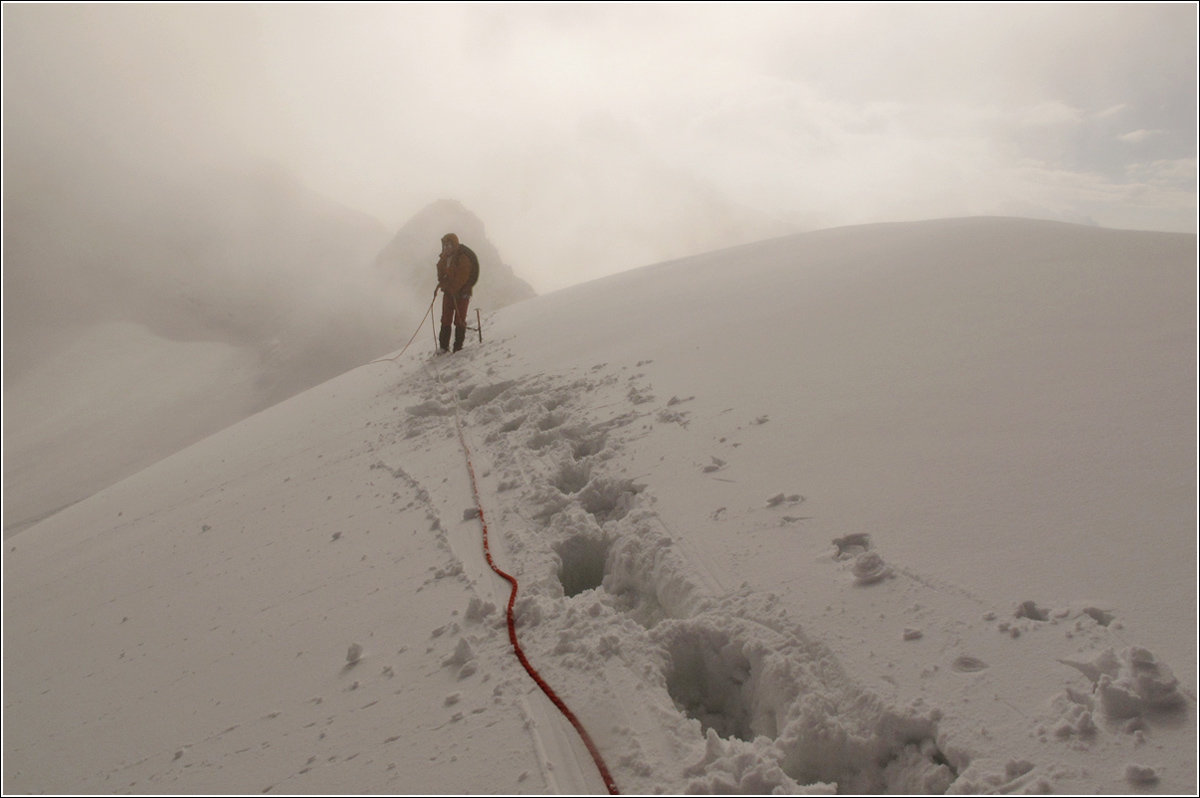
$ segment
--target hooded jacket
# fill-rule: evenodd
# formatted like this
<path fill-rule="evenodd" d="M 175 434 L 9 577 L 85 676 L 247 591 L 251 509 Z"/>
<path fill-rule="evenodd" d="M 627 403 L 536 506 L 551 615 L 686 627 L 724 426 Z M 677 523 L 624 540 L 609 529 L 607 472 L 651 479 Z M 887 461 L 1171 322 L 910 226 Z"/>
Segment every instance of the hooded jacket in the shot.
<path fill-rule="evenodd" d="M 472 288 L 468 285 L 472 271 L 472 263 L 470 258 L 464 250 L 455 234 L 451 233 L 442 238 L 443 243 L 450 242 L 454 248 L 449 255 L 444 254 L 440 255 L 437 265 L 438 285 L 446 296 L 470 296 Z"/>

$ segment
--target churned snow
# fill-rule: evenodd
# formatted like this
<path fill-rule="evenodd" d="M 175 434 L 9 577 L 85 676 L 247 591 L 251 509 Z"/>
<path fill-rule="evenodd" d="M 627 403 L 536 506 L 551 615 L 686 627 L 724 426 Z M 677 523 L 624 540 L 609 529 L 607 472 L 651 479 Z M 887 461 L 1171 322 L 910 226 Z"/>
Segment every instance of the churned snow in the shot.
<path fill-rule="evenodd" d="M 1038 792 L 1196 792 L 1195 236 L 1112 231 L 1018 220 L 972 219 L 829 230 L 647 267 L 484 314 L 484 337 L 454 356 L 432 357 L 430 334 L 395 362 L 366 364 L 186 449 L 8 539 L 4 549 L 4 787 L 7 793 L 585 793 L 605 790 L 585 747 L 512 656 L 504 620 L 509 585 L 489 570 L 456 420 L 469 445 L 495 560 L 521 582 L 514 615 L 528 658 L 586 726 L 623 793 Z"/>

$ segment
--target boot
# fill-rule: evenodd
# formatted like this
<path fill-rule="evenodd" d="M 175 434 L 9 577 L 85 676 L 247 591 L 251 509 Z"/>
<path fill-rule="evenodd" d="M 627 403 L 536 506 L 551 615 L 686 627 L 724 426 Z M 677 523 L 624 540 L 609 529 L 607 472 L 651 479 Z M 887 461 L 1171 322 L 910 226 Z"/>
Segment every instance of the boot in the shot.
<path fill-rule="evenodd" d="M 439 341 L 439 352 L 444 353 L 449 351 L 451 330 L 451 326 L 447 324 L 443 324 L 440 328 Z"/>
<path fill-rule="evenodd" d="M 459 326 L 455 325 L 455 331 L 454 346 L 453 351 L 456 352 L 460 351 L 463 347 L 466 330 L 466 326 Z"/>

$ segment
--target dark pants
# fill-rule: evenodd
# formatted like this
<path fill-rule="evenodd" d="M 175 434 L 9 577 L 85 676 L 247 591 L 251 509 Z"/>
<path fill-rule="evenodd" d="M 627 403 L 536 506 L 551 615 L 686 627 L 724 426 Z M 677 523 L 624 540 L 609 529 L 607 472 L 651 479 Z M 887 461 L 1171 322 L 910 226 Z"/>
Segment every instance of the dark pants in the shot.
<path fill-rule="evenodd" d="M 467 310 L 470 299 L 469 295 L 454 297 L 448 294 L 443 294 L 443 304 L 439 342 L 439 346 L 442 351 L 449 351 L 450 343 L 451 323 L 454 323 L 454 344 L 453 351 L 457 352 L 462 349 L 465 339 Z"/>
<path fill-rule="evenodd" d="M 442 326 L 448 326 L 453 324 L 458 327 L 466 327 L 467 310 L 470 300 L 470 295 L 454 297 L 444 293 L 441 321 Z"/>

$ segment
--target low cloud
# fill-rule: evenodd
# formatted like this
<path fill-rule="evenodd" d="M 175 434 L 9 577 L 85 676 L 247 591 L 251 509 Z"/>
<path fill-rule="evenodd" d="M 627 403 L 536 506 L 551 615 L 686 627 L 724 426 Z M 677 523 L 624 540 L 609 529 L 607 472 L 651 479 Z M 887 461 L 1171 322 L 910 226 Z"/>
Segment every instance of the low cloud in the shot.
<path fill-rule="evenodd" d="M 271 160 L 314 190 L 395 230 L 432 200 L 454 197 L 479 216 L 507 261 L 540 292 L 667 258 L 792 230 L 914 217 L 1024 212 L 1063 219 L 1102 218 L 1118 225 L 1194 230 L 1194 196 L 1156 217 L 1123 190 L 1132 164 L 1185 159 L 1196 151 L 1196 7 L 1189 5 L 952 6 L 469 4 L 283 5 L 4 5 L 6 193 L 60 191 L 119 209 L 129 186 L 186 184 L 228 159 Z M 1096 210 L 1097 180 L 1112 204 Z"/>

